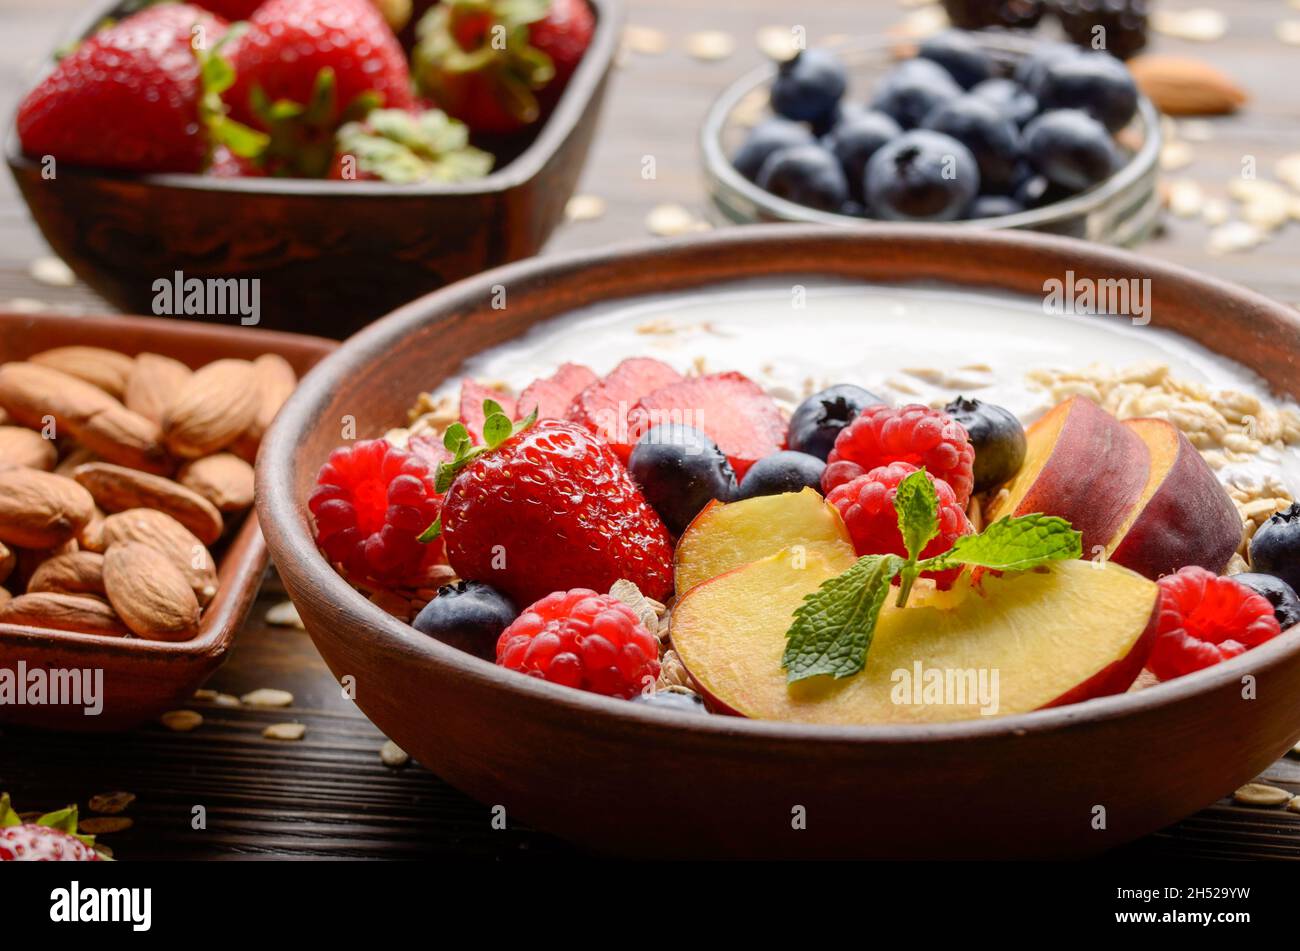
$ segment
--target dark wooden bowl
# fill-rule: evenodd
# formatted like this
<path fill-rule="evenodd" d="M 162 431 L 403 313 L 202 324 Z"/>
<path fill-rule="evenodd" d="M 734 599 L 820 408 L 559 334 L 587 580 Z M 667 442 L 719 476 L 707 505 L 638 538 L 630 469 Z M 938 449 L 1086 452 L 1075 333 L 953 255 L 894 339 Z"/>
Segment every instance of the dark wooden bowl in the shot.
<path fill-rule="evenodd" d="M 20 660 L 30 669 L 102 669 L 104 709 L 98 716 L 85 716 L 80 707 L 0 705 L 0 721 L 55 729 L 98 732 L 127 729 L 186 703 L 199 685 L 222 663 L 258 592 L 268 559 L 257 517 L 250 513 L 216 552 L 220 590 L 205 610 L 198 635 L 188 642 L 166 642 L 57 631 L 20 625 L 0 624 L 0 669 L 16 670 Z M 20 359 L 53 347 L 74 344 L 104 347 L 129 354 L 152 352 L 170 356 L 195 368 L 223 357 L 251 359 L 264 353 L 280 353 L 302 376 L 337 345 L 332 341 L 304 335 L 206 325 L 176 320 L 115 316 L 68 317 L 55 314 L 32 315 L 0 312 L 0 362 Z"/>
<path fill-rule="evenodd" d="M 518 820 L 596 848 L 631 854 L 681 856 L 1061 857 L 1096 853 L 1171 824 L 1248 781 L 1300 738 L 1300 632 L 1293 631 L 1232 661 L 1152 689 L 1024 715 L 931 726 L 824 727 L 668 712 L 563 688 L 496 667 L 413 631 L 355 592 L 316 552 L 304 503 L 315 472 L 339 437 L 334 419 L 353 413 L 361 436 L 377 435 L 400 416 L 413 394 L 446 378 L 476 351 L 513 338 L 541 320 L 596 302 L 689 289 L 731 280 L 785 275 L 891 283 L 923 281 L 1041 295 L 1044 279 L 1071 270 L 1080 278 L 1151 278 L 1152 322 L 1201 342 L 1259 372 L 1280 394 L 1300 394 L 1300 321 L 1294 311 L 1251 292 L 1169 265 L 1069 239 L 1013 234 L 959 234 L 941 227 L 881 227 L 859 233 L 785 225 L 751 227 L 709 236 L 522 263 L 465 281 L 409 305 L 350 340 L 307 377 L 269 434 L 258 465 L 258 508 L 273 557 L 314 641 L 335 675 L 355 677 L 357 702 L 378 727 L 445 780 Z M 491 285 L 510 288 L 510 307 L 492 310 Z M 1242 677 L 1257 679 L 1257 700 L 1242 700 Z M 807 829 L 792 830 L 793 807 L 806 807 Z M 1093 828 L 1098 806 L 1104 808 L 1105 828 Z"/>
<path fill-rule="evenodd" d="M 341 338 L 413 298 L 481 270 L 534 255 L 560 222 L 589 150 L 620 32 L 621 0 L 589 0 L 598 20 L 592 43 L 556 107 L 529 143 L 510 143 L 513 159 L 481 180 L 456 184 L 402 186 L 385 183 L 279 179 L 220 179 L 180 174 L 138 176 L 59 164 L 54 179 L 43 178 L 41 163 L 21 154 L 15 127 L 11 121 L 5 155 L 26 203 L 50 246 L 94 289 L 127 312 L 153 314 L 154 282 L 182 271 L 186 278 L 258 278 L 264 326 Z M 115 0 L 98 5 L 71 38 L 79 38 L 122 4 Z"/>

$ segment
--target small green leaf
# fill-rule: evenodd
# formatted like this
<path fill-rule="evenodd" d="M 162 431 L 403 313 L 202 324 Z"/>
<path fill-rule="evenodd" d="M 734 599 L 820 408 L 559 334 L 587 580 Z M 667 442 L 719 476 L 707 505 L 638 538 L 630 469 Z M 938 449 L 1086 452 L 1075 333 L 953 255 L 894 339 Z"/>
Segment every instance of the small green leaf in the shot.
<path fill-rule="evenodd" d="M 980 534 L 959 537 L 949 551 L 920 563 L 921 570 L 933 571 L 942 570 L 964 564 L 1004 571 L 1023 571 L 1038 567 L 1052 560 L 1080 558 L 1082 553 L 1081 533 L 1072 529 L 1069 522 L 1060 517 L 1032 514 L 1019 517 L 1005 517 L 989 526 Z"/>
<path fill-rule="evenodd" d="M 442 528 L 440 518 L 438 518 L 423 532 L 418 536 L 417 540 L 421 543 L 429 543 L 437 539 L 441 533 Z"/>
<path fill-rule="evenodd" d="M 505 413 L 498 410 L 487 417 L 484 423 L 483 430 L 485 445 L 491 448 L 495 448 L 507 439 L 513 434 L 513 424 Z"/>
<path fill-rule="evenodd" d="M 78 815 L 78 808 L 74 805 L 57 811 L 40 816 L 35 824 L 42 826 L 54 828 L 70 834 L 76 834 Z"/>
<path fill-rule="evenodd" d="M 500 403 L 490 398 L 485 398 L 483 402 L 482 407 L 485 418 L 495 414 L 504 414 L 505 412 Z"/>
<path fill-rule="evenodd" d="M 894 504 L 898 519 L 899 529 L 911 562 L 918 559 L 925 547 L 938 533 L 938 499 L 933 483 L 924 468 L 905 476 L 897 487 Z"/>
<path fill-rule="evenodd" d="M 459 470 L 455 465 L 446 463 L 439 463 L 435 477 L 435 491 L 439 494 L 443 494 L 449 489 Z"/>
<path fill-rule="evenodd" d="M 23 824 L 22 820 L 16 811 L 12 807 L 8 793 L 0 794 L 0 827 L 5 827 Z"/>
<path fill-rule="evenodd" d="M 853 675 L 863 669 L 880 610 L 890 586 L 891 579 L 904 562 L 894 555 L 868 555 L 860 559 L 844 573 L 823 583 L 817 591 L 807 596 L 794 615 L 794 620 L 786 635 L 787 643 L 782 660 L 788 684 L 819 675 L 828 675 L 838 679 Z"/>
<path fill-rule="evenodd" d="M 470 437 L 467 429 L 462 423 L 457 422 L 450 425 L 444 434 L 443 443 L 444 447 L 449 451 L 453 453 L 457 453 L 463 442 L 469 441 Z"/>
<path fill-rule="evenodd" d="M 513 430 L 513 434 L 517 434 L 531 427 L 538 420 L 539 408 L 535 406 L 531 413 L 525 418 L 514 423 Z"/>

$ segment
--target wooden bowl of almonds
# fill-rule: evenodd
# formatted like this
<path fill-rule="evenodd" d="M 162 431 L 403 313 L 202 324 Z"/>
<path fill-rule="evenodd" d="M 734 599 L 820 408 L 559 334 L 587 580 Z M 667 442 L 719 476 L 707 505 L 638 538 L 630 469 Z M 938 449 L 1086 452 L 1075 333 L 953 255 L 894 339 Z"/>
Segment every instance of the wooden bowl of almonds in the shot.
<path fill-rule="evenodd" d="M 0 721 L 69 730 L 102 731 L 132 727 L 184 702 L 223 659 L 257 592 L 268 558 L 252 505 L 253 462 L 267 426 L 300 377 L 334 345 L 319 338 L 149 318 L 0 314 L 0 517 Z"/>

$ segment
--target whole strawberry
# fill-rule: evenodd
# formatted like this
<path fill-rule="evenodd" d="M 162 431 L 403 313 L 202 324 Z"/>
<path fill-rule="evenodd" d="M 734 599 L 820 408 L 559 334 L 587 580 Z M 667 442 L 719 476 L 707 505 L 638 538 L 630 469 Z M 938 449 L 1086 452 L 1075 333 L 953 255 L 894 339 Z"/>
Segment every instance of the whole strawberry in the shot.
<path fill-rule="evenodd" d="M 607 591 L 619 578 L 633 581 L 647 597 L 665 601 L 672 589 L 672 548 L 668 532 L 610 448 L 582 426 L 565 421 L 547 420 L 511 426 L 502 413 L 490 414 L 485 425 L 486 448 L 471 448 L 467 436 L 453 463 L 444 467 L 440 479 L 454 477 L 444 498 L 440 525 L 449 563 L 460 577 L 489 583 L 520 604 L 529 604 L 552 592 L 580 588 Z"/>
<path fill-rule="evenodd" d="M 418 42 L 412 59 L 418 85 L 443 109 L 476 132 L 492 134 L 512 133 L 535 122 L 555 103 L 588 47 L 594 30 L 594 17 L 585 0 L 442 0 L 422 18 L 417 28 Z"/>
<path fill-rule="evenodd" d="M 100 855 L 93 847 L 93 837 L 76 834 L 77 810 L 75 806 L 41 816 L 34 822 L 24 822 L 11 806 L 8 793 L 0 796 L 0 861 L 101 861 Z"/>
<path fill-rule="evenodd" d="M 21 102 L 15 123 L 24 153 L 72 164 L 141 172 L 198 172 L 204 165 L 211 144 L 204 115 L 204 88 L 198 53 L 212 48 L 225 32 L 226 22 L 206 11 L 186 4 L 168 4 L 145 9 L 90 37 L 57 64 L 47 77 Z"/>

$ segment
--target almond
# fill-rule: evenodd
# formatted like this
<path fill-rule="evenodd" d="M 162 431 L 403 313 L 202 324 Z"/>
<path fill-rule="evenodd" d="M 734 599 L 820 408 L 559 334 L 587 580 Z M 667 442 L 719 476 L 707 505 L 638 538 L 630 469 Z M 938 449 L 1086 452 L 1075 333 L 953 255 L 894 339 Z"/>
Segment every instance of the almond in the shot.
<path fill-rule="evenodd" d="M 16 556 L 12 549 L 0 541 L 0 584 L 4 583 L 12 573 L 17 561 Z"/>
<path fill-rule="evenodd" d="M 201 495 L 223 512 L 241 512 L 252 506 L 254 495 L 254 470 L 248 462 L 234 454 L 225 452 L 195 460 L 184 465 L 178 473 L 177 480 L 183 485 Z"/>
<path fill-rule="evenodd" d="M 281 407 L 297 386 L 297 376 L 291 365 L 282 357 L 277 354 L 265 354 L 252 361 L 258 389 L 259 407 L 255 421 L 243 436 L 258 445 Z"/>
<path fill-rule="evenodd" d="M 103 461 L 92 451 L 82 446 L 73 446 L 59 463 L 53 471 L 57 474 L 71 478 L 75 469 L 79 466 L 87 463 Z"/>
<path fill-rule="evenodd" d="M 169 558 L 186 576 L 200 603 L 205 605 L 210 602 L 217 592 L 218 580 L 212 556 L 195 535 L 166 513 L 146 508 L 136 508 L 113 514 L 103 520 L 100 538 L 101 548 L 120 544 L 139 543 L 154 548 Z"/>
<path fill-rule="evenodd" d="M 112 409 L 95 415 L 72 431 L 81 444 L 107 461 L 161 475 L 171 472 L 173 465 L 162 445 L 161 428 L 155 423 L 119 405 Z"/>
<path fill-rule="evenodd" d="M 55 348 L 28 357 L 29 362 L 53 368 L 94 385 L 118 399 L 123 397 L 127 382 L 135 366 L 135 359 L 125 354 L 104 348 L 76 345 Z"/>
<path fill-rule="evenodd" d="M 162 553 L 142 544 L 127 543 L 110 546 L 104 556 L 103 575 L 110 604 L 132 632 L 141 637 L 152 640 L 181 641 L 193 638 L 198 630 L 200 607 L 190 584 L 178 568 Z"/>
<path fill-rule="evenodd" d="M 157 509 L 173 517 L 206 544 L 214 543 L 221 536 L 223 521 L 220 512 L 206 499 L 177 482 L 166 478 L 107 463 L 91 463 L 78 467 L 74 474 L 76 481 L 86 488 L 97 505 L 106 512 L 111 513 L 137 508 Z"/>
<path fill-rule="evenodd" d="M 41 434 L 31 429 L 15 426 L 0 426 L 0 467 L 11 466 L 26 467 L 49 471 L 55 468 L 58 458 L 57 448 L 52 440 L 43 438 Z"/>
<path fill-rule="evenodd" d="M 1 609 L 12 600 L 13 596 L 7 589 L 0 587 L 0 609 Z"/>
<path fill-rule="evenodd" d="M 1167 56 L 1146 55 L 1133 58 L 1127 64 L 1138 86 L 1160 110 L 1170 115 L 1210 115 L 1232 113 L 1247 101 L 1247 94 L 1228 76 L 1209 64 L 1196 59 Z"/>
<path fill-rule="evenodd" d="M 103 536 L 105 513 L 96 505 L 91 518 L 77 533 L 77 541 L 81 549 L 102 553 L 105 547 Z"/>
<path fill-rule="evenodd" d="M 0 471 L 0 541 L 19 547 L 40 549 L 53 548 L 70 540 L 93 516 L 94 500 L 86 489 L 71 479 L 34 469 L 16 468 Z"/>
<path fill-rule="evenodd" d="M 58 555 L 43 562 L 36 569 L 27 585 L 28 594 L 41 591 L 69 594 L 105 594 L 102 572 L 103 566 L 103 555 L 88 551 L 78 551 Z"/>
<path fill-rule="evenodd" d="M 166 356 L 150 353 L 141 353 L 136 358 L 132 372 L 127 381 L 123 399 L 127 408 L 161 425 L 168 409 L 192 375 L 191 369 L 181 362 Z"/>
<path fill-rule="evenodd" d="M 91 596 L 44 592 L 17 595 L 0 609 L 0 623 L 15 624 L 75 632 L 120 636 L 127 636 L 130 632 L 109 604 Z"/>
<path fill-rule="evenodd" d="M 242 360 L 225 359 L 215 361 L 196 371 L 181 389 L 165 416 L 163 424 L 166 444 L 173 454 L 181 458 L 191 459 L 209 455 L 227 447 L 256 421 L 260 405 L 260 398 L 252 363 Z"/>

